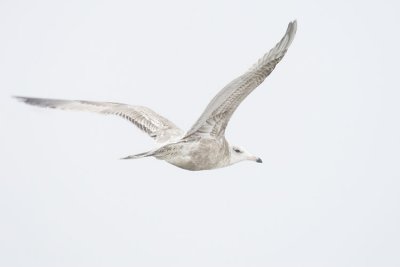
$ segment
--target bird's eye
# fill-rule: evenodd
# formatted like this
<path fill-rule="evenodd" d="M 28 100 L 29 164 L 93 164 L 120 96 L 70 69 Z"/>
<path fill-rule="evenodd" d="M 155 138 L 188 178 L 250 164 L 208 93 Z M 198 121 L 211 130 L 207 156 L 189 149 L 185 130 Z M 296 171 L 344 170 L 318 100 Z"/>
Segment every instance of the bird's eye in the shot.
<path fill-rule="evenodd" d="M 233 150 L 237 153 L 242 153 L 242 151 L 241 150 L 237 148 L 233 148 Z"/>

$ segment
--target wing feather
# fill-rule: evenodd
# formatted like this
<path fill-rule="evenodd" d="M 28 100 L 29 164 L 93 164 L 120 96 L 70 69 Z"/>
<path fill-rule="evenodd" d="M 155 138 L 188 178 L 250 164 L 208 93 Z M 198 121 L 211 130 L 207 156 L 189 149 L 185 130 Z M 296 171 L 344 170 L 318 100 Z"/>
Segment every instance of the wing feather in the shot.
<path fill-rule="evenodd" d="M 293 40 L 297 29 L 297 22 L 294 21 L 289 23 L 287 30 L 285 34 L 279 43 L 253 65 L 246 73 L 232 81 L 221 90 L 210 102 L 200 117 L 192 127 L 185 135 L 187 137 L 194 134 L 203 135 L 209 135 L 213 137 L 224 135 L 225 129 L 233 113 L 244 99 L 257 87 L 265 80 L 284 56 Z"/>
<path fill-rule="evenodd" d="M 54 99 L 36 98 L 16 96 L 15 98 L 22 102 L 31 105 L 50 108 L 66 110 L 85 111 L 106 114 L 117 115 L 131 122 L 141 130 L 160 143 L 165 142 L 174 137 L 181 135 L 183 132 L 177 126 L 167 119 L 163 117 L 147 107 L 139 106 L 133 106 L 125 104 L 108 102 L 101 102 L 77 100 L 66 100 Z"/>

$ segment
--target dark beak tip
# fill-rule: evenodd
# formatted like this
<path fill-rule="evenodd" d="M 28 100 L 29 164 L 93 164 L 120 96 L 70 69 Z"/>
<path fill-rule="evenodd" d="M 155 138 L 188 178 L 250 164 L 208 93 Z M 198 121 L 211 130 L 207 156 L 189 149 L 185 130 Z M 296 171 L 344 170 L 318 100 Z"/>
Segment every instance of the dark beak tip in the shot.
<path fill-rule="evenodd" d="M 258 163 L 262 163 L 263 162 L 261 158 L 259 158 L 255 161 Z"/>

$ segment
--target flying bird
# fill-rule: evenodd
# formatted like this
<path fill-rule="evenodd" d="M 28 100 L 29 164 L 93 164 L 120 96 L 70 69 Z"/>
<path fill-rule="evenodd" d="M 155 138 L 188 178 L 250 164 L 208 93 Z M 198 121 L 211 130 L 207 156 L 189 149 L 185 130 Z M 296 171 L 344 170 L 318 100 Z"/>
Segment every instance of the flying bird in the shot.
<path fill-rule="evenodd" d="M 296 34 L 297 21 L 289 22 L 287 30 L 282 39 L 267 53 L 261 58 L 245 73 L 232 81 L 227 85 L 213 98 L 197 121 L 186 133 L 170 121 L 147 107 L 108 102 L 103 102 L 38 98 L 15 96 L 19 100 L 27 104 L 43 107 L 68 110 L 87 111 L 103 114 L 113 114 L 128 120 L 155 140 L 156 145 L 154 149 L 143 153 L 128 156 L 122 159 L 136 159 L 151 156 L 181 168 L 193 171 L 214 169 L 228 166 L 246 160 L 262 163 L 261 158 L 250 153 L 238 146 L 232 145 L 225 139 L 225 130 L 232 115 L 243 100 L 266 79 L 285 55 Z"/>

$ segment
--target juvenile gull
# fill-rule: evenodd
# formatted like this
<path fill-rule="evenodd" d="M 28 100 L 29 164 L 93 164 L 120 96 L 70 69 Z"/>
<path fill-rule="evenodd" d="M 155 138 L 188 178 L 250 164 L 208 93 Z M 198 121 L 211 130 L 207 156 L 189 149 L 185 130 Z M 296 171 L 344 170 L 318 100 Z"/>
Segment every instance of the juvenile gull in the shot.
<path fill-rule="evenodd" d="M 245 160 L 251 160 L 259 163 L 263 161 L 258 157 L 253 155 L 240 147 L 229 144 L 225 138 L 225 130 L 232 115 L 242 101 L 258 86 L 262 83 L 284 56 L 293 40 L 296 32 L 297 23 L 294 21 L 289 23 L 287 30 L 280 42 L 252 66 L 248 71 L 225 86 L 210 102 L 200 117 L 188 132 L 183 131 L 170 121 L 148 108 L 141 106 L 133 106 L 119 103 L 52 99 L 23 97 L 17 96 L 17 99 L 28 104 L 44 107 L 71 110 L 88 111 L 100 113 L 117 115 L 128 120 L 154 139 L 156 143 L 156 148 L 150 151 L 125 157 L 124 159 L 134 159 L 152 156 L 181 168 L 194 171 L 221 168 Z"/>

